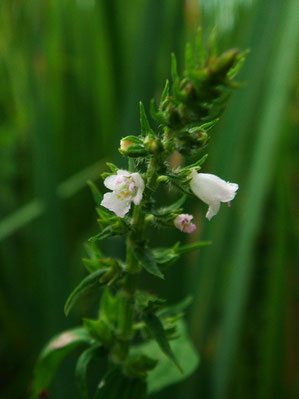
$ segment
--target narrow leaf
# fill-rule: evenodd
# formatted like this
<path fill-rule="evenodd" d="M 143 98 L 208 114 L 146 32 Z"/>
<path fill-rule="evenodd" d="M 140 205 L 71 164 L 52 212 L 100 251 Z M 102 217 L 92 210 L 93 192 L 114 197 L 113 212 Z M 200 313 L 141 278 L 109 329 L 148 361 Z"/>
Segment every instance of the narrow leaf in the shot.
<path fill-rule="evenodd" d="M 191 244 L 178 247 L 175 250 L 176 254 L 181 255 L 203 247 L 211 245 L 213 243 L 210 241 L 201 241 L 199 242 L 198 242 Z"/>
<path fill-rule="evenodd" d="M 99 233 L 94 236 L 91 237 L 87 240 L 90 242 L 98 241 L 103 240 L 107 238 L 112 236 L 113 234 L 110 226 L 108 226 L 105 228 Z"/>
<path fill-rule="evenodd" d="M 93 341 L 84 328 L 80 327 L 81 328 L 75 328 L 64 332 L 54 337 L 43 350 L 40 355 L 36 364 L 34 371 L 33 385 L 31 399 L 39 399 L 39 393 L 48 387 L 59 365 L 69 353 L 78 347 L 84 344 L 89 344 Z"/>
<path fill-rule="evenodd" d="M 202 67 L 204 66 L 204 63 L 207 57 L 206 51 L 203 44 L 202 36 L 202 32 L 201 28 L 198 28 L 196 39 L 196 43 L 197 57 L 199 65 Z"/>
<path fill-rule="evenodd" d="M 149 248 L 144 247 L 144 248 L 139 247 L 134 249 L 135 256 L 136 256 L 138 260 L 142 263 L 142 265 L 147 272 L 154 275 L 159 278 L 164 279 L 164 276 L 157 265 L 154 256 Z"/>
<path fill-rule="evenodd" d="M 146 392 L 146 384 L 144 379 L 134 378 L 130 378 L 124 375 L 120 370 L 115 368 L 107 373 L 107 374 L 98 386 L 97 393 L 96 391 L 95 399 L 141 399 L 145 398 Z"/>
<path fill-rule="evenodd" d="M 164 329 L 162 324 L 160 320 L 156 315 L 152 314 L 145 314 L 143 318 L 149 330 L 153 337 L 157 342 L 160 348 L 165 355 L 171 360 L 172 360 L 182 374 L 183 374 L 183 371 L 181 367 L 177 361 L 168 341 L 166 337 Z"/>
<path fill-rule="evenodd" d="M 173 84 L 177 84 L 177 83 L 179 79 L 177 69 L 177 64 L 176 57 L 174 53 L 172 53 L 171 56 L 171 74 L 173 82 Z"/>
<path fill-rule="evenodd" d="M 101 205 L 101 202 L 103 198 L 103 196 L 96 185 L 90 180 L 88 181 L 87 182 L 88 186 L 89 186 L 93 196 L 95 202 L 98 207 L 102 206 Z"/>
<path fill-rule="evenodd" d="M 166 83 L 164 89 L 161 96 L 161 104 L 164 101 L 169 94 L 169 81 L 167 78 Z"/>
<path fill-rule="evenodd" d="M 172 342 L 172 349 L 177 359 L 179 359 L 185 374 L 183 374 L 174 366 L 172 361 L 167 357 L 163 355 L 159 347 L 155 341 L 149 341 L 139 345 L 137 345 L 131 349 L 131 354 L 134 355 L 141 353 L 157 359 L 159 360 L 157 365 L 153 370 L 149 371 L 147 376 L 148 392 L 150 394 L 157 392 L 170 385 L 182 381 L 193 373 L 197 367 L 199 362 L 199 357 L 196 350 L 189 337 L 183 319 L 177 322 L 177 329 L 179 338 Z"/>
<path fill-rule="evenodd" d="M 100 277 L 109 269 L 100 269 L 91 274 L 81 281 L 79 285 L 74 289 L 68 298 L 65 305 L 64 310 L 65 314 L 68 315 L 71 309 L 81 296 L 93 288 L 98 287 L 96 286 L 100 287 L 101 283 L 100 282 Z"/>
<path fill-rule="evenodd" d="M 187 43 L 185 49 L 185 66 L 187 71 L 191 70 L 195 68 L 195 62 L 193 53 L 192 48 L 190 43 Z"/>
<path fill-rule="evenodd" d="M 175 202 L 167 207 L 160 208 L 156 213 L 158 215 L 164 215 L 169 213 L 180 208 L 185 202 L 187 198 L 188 197 L 184 194 Z"/>
<path fill-rule="evenodd" d="M 151 131 L 151 128 L 149 124 L 148 119 L 146 115 L 144 107 L 141 101 L 140 100 L 139 106 L 140 104 L 140 119 L 141 133 L 144 137 L 145 136 Z"/>
<path fill-rule="evenodd" d="M 117 166 L 112 163 L 108 162 L 106 164 L 114 174 L 117 174 L 118 168 Z"/>
<path fill-rule="evenodd" d="M 104 352 L 101 345 L 96 344 L 92 346 L 83 352 L 78 359 L 76 366 L 75 373 L 81 399 L 89 399 L 88 391 L 87 376 L 88 368 L 90 364 L 93 360 L 102 356 Z"/>

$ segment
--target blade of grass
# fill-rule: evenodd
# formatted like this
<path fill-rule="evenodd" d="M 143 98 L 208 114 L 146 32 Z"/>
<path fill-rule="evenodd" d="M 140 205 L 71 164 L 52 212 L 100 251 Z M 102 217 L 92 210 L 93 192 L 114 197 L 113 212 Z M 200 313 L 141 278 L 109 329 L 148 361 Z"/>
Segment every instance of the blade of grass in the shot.
<path fill-rule="evenodd" d="M 238 337 L 250 282 L 252 253 L 257 233 L 257 229 L 262 215 L 265 196 L 268 191 L 273 169 L 273 160 L 276 153 L 278 137 L 282 122 L 282 114 L 286 106 L 288 95 L 289 81 L 294 64 L 298 42 L 299 26 L 296 21 L 299 10 L 299 3 L 295 0 L 289 0 L 285 5 L 284 13 L 281 22 L 279 35 L 276 39 L 272 68 L 269 74 L 264 106 L 261 111 L 261 117 L 253 159 L 244 206 L 244 212 L 241 218 L 240 229 L 235 244 L 235 249 L 231 259 L 231 274 L 228 281 L 225 301 L 223 329 L 221 333 L 219 344 L 219 352 L 215 362 L 213 381 L 213 397 L 217 399 L 226 397 L 229 385 L 232 365 L 238 342 Z"/>
<path fill-rule="evenodd" d="M 2 219 L 0 226 L 0 241 L 5 239 L 30 223 L 40 216 L 44 212 L 45 208 L 44 203 L 37 199 L 35 199 L 24 205 L 11 214 Z M 87 187 L 87 180 L 91 179 L 92 180 L 96 179 L 105 164 L 105 160 L 103 159 L 80 171 L 58 185 L 56 192 L 57 196 L 61 199 L 67 199 L 73 196 L 82 189 Z"/>

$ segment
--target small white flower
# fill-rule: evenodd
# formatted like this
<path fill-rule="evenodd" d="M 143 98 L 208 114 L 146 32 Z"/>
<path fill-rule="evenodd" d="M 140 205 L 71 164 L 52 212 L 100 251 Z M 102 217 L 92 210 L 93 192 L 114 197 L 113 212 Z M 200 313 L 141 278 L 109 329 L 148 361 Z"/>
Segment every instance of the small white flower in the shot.
<path fill-rule="evenodd" d="M 238 184 L 227 182 L 216 176 L 217 175 L 202 173 L 198 173 L 193 169 L 191 176 L 190 187 L 193 193 L 200 199 L 204 202 L 209 205 L 209 208 L 206 217 L 210 220 L 213 216 L 217 214 L 220 208 L 220 202 L 229 202 L 233 200 L 239 187 Z"/>
<path fill-rule="evenodd" d="M 114 212 L 119 217 L 123 218 L 130 209 L 132 201 L 135 205 L 139 205 L 142 199 L 143 192 L 144 188 L 144 182 L 142 178 L 139 173 L 130 173 L 124 170 L 118 170 L 117 175 L 113 175 L 109 176 L 105 179 L 104 184 L 108 189 L 113 191 L 105 194 L 101 203 L 101 205 Z"/>
<path fill-rule="evenodd" d="M 191 233 L 197 229 L 195 228 L 197 228 L 195 224 L 191 223 L 191 221 L 193 218 L 193 216 L 188 214 L 179 214 L 174 220 L 174 224 L 180 231 L 188 233 Z"/>

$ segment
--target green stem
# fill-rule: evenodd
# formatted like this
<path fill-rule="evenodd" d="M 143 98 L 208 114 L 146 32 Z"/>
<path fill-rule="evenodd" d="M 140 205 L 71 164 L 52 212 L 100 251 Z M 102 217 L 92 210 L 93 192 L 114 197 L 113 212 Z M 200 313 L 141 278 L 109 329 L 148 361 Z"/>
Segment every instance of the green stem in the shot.
<path fill-rule="evenodd" d="M 142 244 L 144 237 L 145 213 L 142 205 L 135 205 L 134 208 L 132 220 L 132 231 L 128 234 L 127 241 L 126 269 L 127 273 L 123 286 L 123 294 L 124 296 L 123 301 L 126 308 L 126 312 L 121 312 L 120 316 L 119 325 L 121 330 L 121 334 L 125 339 L 123 343 L 119 343 L 124 347 L 128 348 L 122 352 L 124 353 L 128 353 L 128 349 L 132 337 L 134 318 L 134 303 L 133 299 L 137 286 L 138 279 L 141 268 L 139 262 L 134 253 L 134 248 Z M 144 193 L 143 203 L 149 200 L 157 184 L 158 173 L 157 172 L 160 163 L 158 159 L 152 158 L 149 164 L 145 178 L 146 182 L 146 187 Z"/>

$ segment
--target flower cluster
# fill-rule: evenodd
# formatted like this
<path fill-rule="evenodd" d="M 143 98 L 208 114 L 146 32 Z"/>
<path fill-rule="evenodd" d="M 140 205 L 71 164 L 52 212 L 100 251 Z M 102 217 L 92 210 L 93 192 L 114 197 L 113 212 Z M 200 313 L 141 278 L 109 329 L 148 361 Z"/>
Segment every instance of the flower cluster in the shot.
<path fill-rule="evenodd" d="M 112 193 L 106 193 L 101 203 L 102 206 L 112 211 L 118 216 L 122 218 L 129 212 L 132 201 L 136 206 L 141 203 L 143 192 L 145 186 L 144 181 L 139 173 L 133 173 L 123 170 L 118 170 L 116 175 L 110 175 L 104 180 L 104 185 L 112 191 Z M 215 175 L 206 173 L 197 173 L 194 169 L 190 171 L 190 188 L 195 195 L 205 203 L 210 205 L 205 217 L 209 220 L 219 212 L 221 202 L 225 202 L 229 203 L 234 199 L 238 189 L 238 184 L 227 182 Z M 174 225 L 180 230 L 187 233 L 192 233 L 196 228 L 195 224 L 191 223 L 193 216 L 186 214 L 179 214 L 174 221 Z"/>

